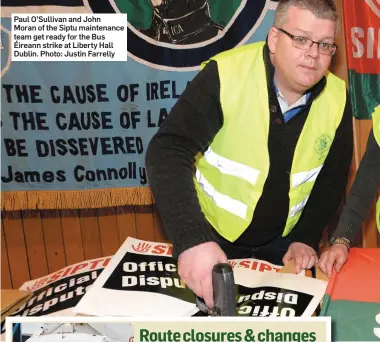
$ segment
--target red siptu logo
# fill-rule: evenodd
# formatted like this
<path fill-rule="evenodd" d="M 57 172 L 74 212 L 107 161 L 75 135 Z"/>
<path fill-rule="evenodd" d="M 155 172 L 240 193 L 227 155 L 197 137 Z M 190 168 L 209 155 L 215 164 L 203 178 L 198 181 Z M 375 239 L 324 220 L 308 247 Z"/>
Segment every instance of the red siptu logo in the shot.
<path fill-rule="evenodd" d="M 235 261 L 228 261 L 232 268 L 235 268 L 237 266 L 237 262 Z"/>
<path fill-rule="evenodd" d="M 133 250 L 140 253 L 145 253 L 149 251 L 149 249 L 153 246 L 147 243 L 138 243 L 137 247 L 136 248 L 133 244 L 132 246 Z"/>
<path fill-rule="evenodd" d="M 362 74 L 379 74 L 378 61 L 380 57 L 380 50 L 378 49 L 380 37 L 380 32 L 378 29 L 378 24 L 380 16 L 380 0 L 364 0 L 360 1 L 356 0 L 344 0 L 344 18 L 346 34 L 346 42 L 348 65 L 349 69 L 353 70 L 357 73 Z"/>

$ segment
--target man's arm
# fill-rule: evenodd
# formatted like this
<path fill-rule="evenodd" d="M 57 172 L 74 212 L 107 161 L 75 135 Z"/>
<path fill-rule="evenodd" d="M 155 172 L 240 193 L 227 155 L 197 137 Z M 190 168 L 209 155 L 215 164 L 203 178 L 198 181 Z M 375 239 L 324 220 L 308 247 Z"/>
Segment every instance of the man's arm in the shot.
<path fill-rule="evenodd" d="M 336 134 L 324 165 L 316 181 L 307 204 L 299 221 L 293 232 L 289 236 L 292 241 L 296 242 L 300 242 L 310 246 L 317 250 L 319 242 L 322 236 L 322 232 L 335 212 L 336 212 L 343 197 L 347 183 L 349 168 L 351 163 L 353 151 L 353 142 L 352 111 L 348 93 L 343 117 L 339 126 L 336 131 Z"/>
<path fill-rule="evenodd" d="M 342 237 L 348 239 L 349 241 L 353 241 L 360 230 L 362 224 L 367 214 L 372 201 L 374 198 L 380 185 L 380 148 L 376 141 L 372 130 L 368 138 L 366 151 L 362 159 L 353 184 L 342 212 L 337 228 L 333 234 L 333 238 L 338 237 Z"/>
<path fill-rule="evenodd" d="M 212 229 L 201 210 L 193 182 L 194 160 L 197 153 L 206 149 L 222 126 L 223 118 L 219 95 L 220 85 L 216 61 L 210 61 L 187 87 L 149 144 L 146 155 L 146 164 L 149 182 L 163 223 L 163 228 L 174 246 L 174 255 L 178 255 L 185 250 L 202 243 L 214 240 L 211 230 Z"/>
<path fill-rule="evenodd" d="M 333 234 L 333 238 L 344 238 L 352 241 L 358 233 L 364 220 L 373 199 L 380 185 L 380 148 L 375 139 L 372 131 L 369 136 L 366 151 L 362 159 L 353 184 L 342 212 L 337 228 Z M 347 261 L 349 249 L 344 240 L 337 240 L 328 251 L 323 253 L 319 261 L 319 268 L 330 277 L 334 268 L 339 273 L 343 266 Z"/>

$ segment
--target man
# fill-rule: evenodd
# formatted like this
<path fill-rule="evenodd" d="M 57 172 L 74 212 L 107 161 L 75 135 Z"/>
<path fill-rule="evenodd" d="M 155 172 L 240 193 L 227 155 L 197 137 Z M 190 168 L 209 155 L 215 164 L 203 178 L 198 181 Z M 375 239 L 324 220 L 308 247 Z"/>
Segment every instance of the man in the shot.
<path fill-rule="evenodd" d="M 334 42 L 337 16 L 333 0 L 284 0 L 278 4 L 274 26 L 270 30 L 267 41 L 243 46 L 223 53 L 209 61 L 186 89 L 152 140 L 147 150 L 146 163 L 150 183 L 165 230 L 174 247 L 173 252 L 178 258 L 178 271 L 183 280 L 199 296 L 203 297 L 208 306 L 213 307 L 211 271 L 214 265 L 232 258 L 244 258 L 253 257 L 277 264 L 295 259 L 298 270 L 312 267 L 317 261 L 317 248 L 324 228 L 342 200 L 352 155 L 352 116 L 344 82 L 327 71 L 336 49 Z"/>
<path fill-rule="evenodd" d="M 354 239 L 359 232 L 366 215 L 374 197 L 375 197 L 380 185 L 380 104 L 375 110 L 372 116 L 373 120 L 373 127 L 368 138 L 367 147 L 359 167 L 353 184 L 342 212 L 337 228 L 333 234 L 331 241 L 332 245 L 330 249 L 323 253 L 318 264 L 321 270 L 331 277 L 333 267 L 339 273 L 347 260 L 350 247 Z M 377 226 L 380 233 L 380 197 L 377 202 L 376 217 Z"/>

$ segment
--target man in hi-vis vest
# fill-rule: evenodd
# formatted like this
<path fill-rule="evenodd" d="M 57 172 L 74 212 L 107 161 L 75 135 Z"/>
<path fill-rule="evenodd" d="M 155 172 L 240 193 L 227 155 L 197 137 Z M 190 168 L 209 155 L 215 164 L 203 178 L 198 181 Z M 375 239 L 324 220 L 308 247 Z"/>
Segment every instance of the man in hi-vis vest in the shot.
<path fill-rule="evenodd" d="M 373 123 L 373 127 L 368 138 L 366 150 L 356 174 L 355 179 L 342 211 L 338 225 L 333 234 L 331 241 L 332 245 L 329 250 L 322 254 L 319 262 L 319 266 L 330 278 L 334 266 L 338 273 L 347 261 L 349 249 L 353 241 L 359 232 L 373 200 L 376 196 L 380 186 L 380 105 L 378 105 L 372 115 Z M 380 198 L 378 196 L 375 214 L 377 227 L 380 233 Z"/>
<path fill-rule="evenodd" d="M 215 264 L 234 258 L 256 258 L 279 264 L 295 260 L 299 271 L 313 266 L 318 260 L 317 251 L 322 232 L 329 220 L 336 211 L 343 197 L 352 156 L 352 114 L 344 82 L 327 71 L 336 50 L 335 39 L 337 16 L 334 0 L 283 0 L 278 3 L 274 25 L 270 30 L 267 41 L 245 45 L 219 54 L 203 65 L 202 69 L 188 86 L 150 143 L 147 151 L 146 162 L 149 180 L 165 232 L 173 244 L 173 255 L 178 258 L 178 272 L 187 285 L 211 307 L 213 303 L 211 270 Z"/>

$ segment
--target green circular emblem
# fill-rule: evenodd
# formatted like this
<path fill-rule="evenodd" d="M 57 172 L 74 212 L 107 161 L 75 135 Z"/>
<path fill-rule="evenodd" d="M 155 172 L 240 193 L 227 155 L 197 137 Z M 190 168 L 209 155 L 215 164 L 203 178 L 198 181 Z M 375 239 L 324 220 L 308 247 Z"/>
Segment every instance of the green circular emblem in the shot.
<path fill-rule="evenodd" d="M 331 140 L 332 140 L 330 136 L 326 134 L 324 134 L 322 135 L 316 139 L 315 144 L 315 148 L 318 154 L 322 154 L 326 152 L 329 148 L 331 144 Z"/>

